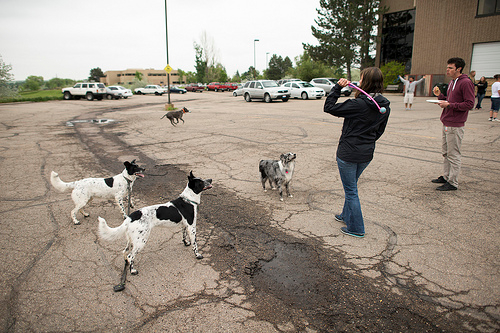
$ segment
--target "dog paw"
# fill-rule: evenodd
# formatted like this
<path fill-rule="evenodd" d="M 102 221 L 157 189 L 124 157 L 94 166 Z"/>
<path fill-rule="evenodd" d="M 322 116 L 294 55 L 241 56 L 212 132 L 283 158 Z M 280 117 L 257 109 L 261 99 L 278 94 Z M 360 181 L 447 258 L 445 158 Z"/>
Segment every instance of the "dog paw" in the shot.
<path fill-rule="evenodd" d="M 184 244 L 185 246 L 189 246 L 192 244 L 189 242 L 185 242 L 184 240 Z"/>
<path fill-rule="evenodd" d="M 203 259 L 204 258 L 203 255 L 199 254 L 196 254 L 196 258 L 199 259 Z"/>
<path fill-rule="evenodd" d="M 267 192 L 267 189 L 264 189 L 264 192 Z"/>
<path fill-rule="evenodd" d="M 74 221 L 75 226 L 76 225 L 80 225 L 82 223 L 78 221 Z"/>
<path fill-rule="evenodd" d="M 279 198 L 281 199 L 279 200 L 283 202 L 285 200 L 283 198 Z"/>
<path fill-rule="evenodd" d="M 139 272 L 135 269 L 131 269 L 130 271 L 131 275 L 137 275 L 138 273 Z"/>
<path fill-rule="evenodd" d="M 292 198 L 294 196 L 291 194 L 289 194 L 288 197 Z"/>

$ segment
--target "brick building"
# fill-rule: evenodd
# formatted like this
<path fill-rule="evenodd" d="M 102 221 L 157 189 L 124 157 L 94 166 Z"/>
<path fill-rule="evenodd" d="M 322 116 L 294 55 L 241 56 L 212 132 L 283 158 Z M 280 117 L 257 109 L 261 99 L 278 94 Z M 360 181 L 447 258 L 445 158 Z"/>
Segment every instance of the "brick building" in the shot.
<path fill-rule="evenodd" d="M 417 95 L 424 96 L 431 96 L 431 89 L 434 84 L 440 82 L 450 82 L 445 74 L 446 62 L 450 57 L 462 57 L 466 63 L 463 73 L 467 74 L 472 70 L 476 71 L 476 81 L 482 76 L 491 78 L 496 74 L 500 74 L 500 29 L 498 29 L 500 21 L 500 0 L 381 0 L 379 5 L 388 7 L 380 22 L 376 58 L 376 66 L 380 66 L 390 61 L 394 60 L 405 63 L 406 71 L 417 79 L 424 75 L 430 75 L 431 80 L 426 80 L 426 85 L 419 85 Z M 490 88 L 493 81 L 489 80 Z"/>
<path fill-rule="evenodd" d="M 102 77 L 100 81 L 108 86 L 113 85 L 132 84 L 136 74 L 136 72 L 140 72 L 143 75 L 142 79 L 147 81 L 151 84 L 166 86 L 168 78 L 167 77 L 167 73 L 165 70 L 145 69 L 128 69 L 126 70 L 112 70 L 104 72 L 105 76 L 106 77 Z M 185 81 L 181 82 L 181 78 L 180 78 L 177 70 L 173 70 L 170 74 L 170 84 L 173 85 L 185 84 Z"/>

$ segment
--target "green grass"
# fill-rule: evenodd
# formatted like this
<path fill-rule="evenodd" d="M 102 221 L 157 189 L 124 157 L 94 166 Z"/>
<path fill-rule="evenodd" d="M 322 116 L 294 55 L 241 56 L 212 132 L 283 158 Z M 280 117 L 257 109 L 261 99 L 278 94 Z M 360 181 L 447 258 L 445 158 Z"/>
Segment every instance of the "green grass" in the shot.
<path fill-rule="evenodd" d="M 25 92 L 21 92 L 18 96 L 14 97 L 10 97 L 2 98 L 0 96 L 0 103 L 28 102 L 40 102 L 52 100 L 63 100 L 63 95 L 60 89 L 56 89 L 54 90 L 45 90 Z"/>

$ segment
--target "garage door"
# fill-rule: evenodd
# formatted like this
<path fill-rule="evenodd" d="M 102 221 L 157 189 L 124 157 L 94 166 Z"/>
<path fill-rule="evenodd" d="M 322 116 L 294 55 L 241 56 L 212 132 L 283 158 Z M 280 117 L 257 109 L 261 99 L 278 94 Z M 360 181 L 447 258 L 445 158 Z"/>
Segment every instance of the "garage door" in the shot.
<path fill-rule="evenodd" d="M 476 79 L 477 81 L 482 75 L 488 78 L 492 78 L 495 74 L 500 74 L 500 63 L 499 59 L 500 51 L 500 42 L 493 42 L 487 43 L 474 44 L 473 48 L 472 59 L 470 69 L 476 71 Z"/>

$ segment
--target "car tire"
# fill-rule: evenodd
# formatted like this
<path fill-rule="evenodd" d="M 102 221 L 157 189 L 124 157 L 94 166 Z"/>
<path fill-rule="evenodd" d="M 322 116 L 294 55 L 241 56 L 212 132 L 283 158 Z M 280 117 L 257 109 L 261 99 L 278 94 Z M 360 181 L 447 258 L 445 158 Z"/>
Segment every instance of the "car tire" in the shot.
<path fill-rule="evenodd" d="M 63 95 L 64 100 L 71 100 L 72 98 L 72 96 L 70 92 L 69 91 L 65 91 Z"/>
<path fill-rule="evenodd" d="M 267 104 L 268 103 L 272 102 L 272 100 L 269 94 L 267 92 L 264 96 L 264 100 Z"/>
<path fill-rule="evenodd" d="M 141 91 L 137 91 L 136 93 L 135 91 L 135 94 L 140 95 L 142 95 L 142 92 Z"/>
<path fill-rule="evenodd" d="M 94 99 L 94 95 L 90 92 L 88 92 L 85 96 L 88 101 L 92 101 Z"/>
<path fill-rule="evenodd" d="M 237 95 L 234 91 L 233 93 L 233 97 L 237 97 Z"/>
<path fill-rule="evenodd" d="M 250 93 L 245 93 L 244 98 L 246 102 L 251 102 L 251 98 L 249 94 Z"/>
<path fill-rule="evenodd" d="M 112 100 L 114 96 L 111 94 L 107 94 L 106 97 L 106 99 L 111 100 Z"/>
<path fill-rule="evenodd" d="M 306 92 L 302 92 L 301 94 L 301 98 L 304 100 L 307 100 L 308 98 L 308 94 Z"/>
<path fill-rule="evenodd" d="M 287 102 L 289 99 L 289 97 L 284 98 L 282 100 L 283 102 Z"/>

